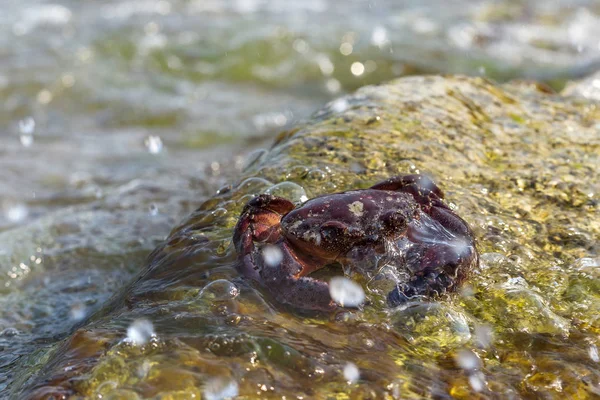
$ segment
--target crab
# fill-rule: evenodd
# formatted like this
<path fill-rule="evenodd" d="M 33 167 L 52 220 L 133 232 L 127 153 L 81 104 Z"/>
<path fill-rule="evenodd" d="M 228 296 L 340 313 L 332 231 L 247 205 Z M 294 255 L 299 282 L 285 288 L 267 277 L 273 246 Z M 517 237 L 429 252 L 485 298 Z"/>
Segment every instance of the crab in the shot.
<path fill-rule="evenodd" d="M 234 231 L 233 241 L 239 256 L 239 269 L 244 276 L 260 284 L 277 301 L 299 309 L 329 312 L 341 307 L 331 297 L 329 283 L 309 276 L 313 272 L 331 264 L 351 264 L 358 258 L 364 259 L 366 254 L 377 254 L 402 272 L 403 280 L 398 281 L 387 295 L 387 303 L 393 307 L 419 297 L 433 297 L 457 289 L 479 262 L 472 231 L 467 223 L 443 202 L 444 194 L 428 176 L 417 174 L 392 177 L 365 189 L 323 195 L 309 200 L 297 207 L 287 199 L 263 193 L 250 200 L 243 209 Z"/>

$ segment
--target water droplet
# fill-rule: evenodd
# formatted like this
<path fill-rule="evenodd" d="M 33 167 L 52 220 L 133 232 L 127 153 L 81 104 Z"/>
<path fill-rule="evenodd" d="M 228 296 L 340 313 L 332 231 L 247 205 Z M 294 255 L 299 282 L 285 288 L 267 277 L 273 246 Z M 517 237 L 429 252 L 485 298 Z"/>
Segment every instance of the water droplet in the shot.
<path fill-rule="evenodd" d="M 308 51 L 309 47 L 307 42 L 301 39 L 294 40 L 292 47 L 293 45 L 294 50 L 301 54 L 305 54 Z"/>
<path fill-rule="evenodd" d="M 341 44 L 339 50 L 342 55 L 346 56 L 350 55 L 353 51 L 353 46 L 351 43 L 345 42 Z"/>
<path fill-rule="evenodd" d="M 22 134 L 21 136 L 20 134 L 20 140 L 21 144 L 25 147 L 29 147 L 33 144 L 34 138 L 33 140 L 33 135 L 26 135 Z"/>
<path fill-rule="evenodd" d="M 35 121 L 31 116 L 19 121 L 20 140 L 21 144 L 25 147 L 30 147 L 33 143 L 34 140 L 33 135 L 35 128 Z"/>
<path fill-rule="evenodd" d="M 589 348 L 589 355 L 592 361 L 596 362 L 600 362 L 600 358 L 597 346 L 594 344 L 592 344 Z"/>
<path fill-rule="evenodd" d="M 373 31 L 371 35 L 371 42 L 372 44 L 381 48 L 390 42 L 389 41 L 387 31 L 383 26 L 376 26 L 373 30 Z"/>
<path fill-rule="evenodd" d="M 281 263 L 283 259 L 283 254 L 281 250 L 277 247 L 272 245 L 267 245 L 262 249 L 262 253 L 265 264 L 270 267 L 278 267 Z"/>
<path fill-rule="evenodd" d="M 360 76 L 364 73 L 365 69 L 365 66 L 360 62 L 353 62 L 351 66 L 351 73 L 355 76 Z"/>
<path fill-rule="evenodd" d="M 485 377 L 482 372 L 478 371 L 470 375 L 469 376 L 468 380 L 470 385 L 473 390 L 477 392 L 481 392 L 485 387 L 486 383 L 485 381 Z"/>
<path fill-rule="evenodd" d="M 205 383 L 203 393 L 203 397 L 207 400 L 222 400 L 232 398 L 238 396 L 239 392 L 238 384 L 234 381 L 228 378 L 218 377 L 209 380 Z"/>
<path fill-rule="evenodd" d="M 163 144 L 161 138 L 158 136 L 148 136 L 145 140 L 145 144 L 148 150 L 151 154 L 156 154 L 160 153 L 163 148 Z"/>
<path fill-rule="evenodd" d="M 153 325 L 149 320 L 145 319 L 139 319 L 132 322 L 132 324 L 128 327 L 127 332 L 127 340 L 136 345 L 143 345 L 149 341 L 152 336 L 155 336 Z"/>
<path fill-rule="evenodd" d="M 330 295 L 334 301 L 344 307 L 356 307 L 364 303 L 365 295 L 363 288 L 355 282 L 345 277 L 333 277 L 329 283 Z"/>
<path fill-rule="evenodd" d="M 69 315 L 70 315 L 71 320 L 75 321 L 79 321 L 83 320 L 86 316 L 87 315 L 86 308 L 84 304 L 78 303 L 79 304 L 74 304 L 71 308 Z"/>
<path fill-rule="evenodd" d="M 315 58 L 321 72 L 324 76 L 329 76 L 333 73 L 335 68 L 333 63 L 329 57 L 325 54 L 320 53 Z"/>
<path fill-rule="evenodd" d="M 35 120 L 31 117 L 27 117 L 22 120 L 19 121 L 19 129 L 21 134 L 26 135 L 32 135 L 35 129 Z"/>
<path fill-rule="evenodd" d="M 45 89 L 43 90 L 42 90 L 38 93 L 36 98 L 39 103 L 44 105 L 50 103 L 53 99 L 53 94 L 49 90 Z"/>
<path fill-rule="evenodd" d="M 483 324 L 484 325 L 476 325 L 474 329 L 475 338 L 477 343 L 479 347 L 484 348 L 488 348 L 492 342 L 493 338 L 493 331 L 491 326 Z"/>
<path fill-rule="evenodd" d="M 14 223 L 19 222 L 25 219 L 28 215 L 28 209 L 25 205 L 21 204 L 17 204 L 9 208 L 5 213 L 6 218 L 11 222 Z"/>
<path fill-rule="evenodd" d="M 457 365 L 466 371 L 472 371 L 479 368 L 481 365 L 481 361 L 475 353 L 470 350 L 463 349 L 459 351 L 455 358 Z"/>
<path fill-rule="evenodd" d="M 354 363 L 348 362 L 344 367 L 343 371 L 344 377 L 349 384 L 354 383 L 358 381 L 360 377 L 360 373 L 359 369 Z"/>
<path fill-rule="evenodd" d="M 348 105 L 349 106 L 348 102 L 345 98 L 341 98 L 336 100 L 334 100 L 331 104 L 330 102 L 330 107 L 334 112 L 339 113 L 343 112 L 348 109 Z"/>
<path fill-rule="evenodd" d="M 341 83 L 336 79 L 334 78 L 330 78 L 332 79 L 328 79 L 325 84 L 328 91 L 332 93 L 336 93 L 340 91 L 341 87 Z"/>

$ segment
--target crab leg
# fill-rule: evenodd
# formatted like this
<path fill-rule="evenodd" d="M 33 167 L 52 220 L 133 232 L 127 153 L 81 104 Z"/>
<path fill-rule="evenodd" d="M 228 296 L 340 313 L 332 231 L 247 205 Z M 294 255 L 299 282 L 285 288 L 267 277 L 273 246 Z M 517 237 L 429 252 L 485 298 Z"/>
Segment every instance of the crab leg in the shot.
<path fill-rule="evenodd" d="M 411 175 L 402 175 L 393 177 L 378 183 L 372 186 L 371 189 L 380 190 L 399 191 L 411 194 L 417 202 L 424 206 L 435 206 L 448 207 L 440 200 L 444 198 L 444 194 L 430 178 L 424 175 L 416 174 Z"/>

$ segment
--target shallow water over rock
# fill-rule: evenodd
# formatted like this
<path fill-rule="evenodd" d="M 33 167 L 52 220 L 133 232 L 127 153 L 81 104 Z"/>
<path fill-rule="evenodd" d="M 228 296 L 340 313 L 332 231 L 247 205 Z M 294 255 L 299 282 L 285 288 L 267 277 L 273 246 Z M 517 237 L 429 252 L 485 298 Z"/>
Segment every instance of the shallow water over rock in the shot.
<path fill-rule="evenodd" d="M 492 326 L 500 332 L 516 329 L 524 335 L 572 335 L 572 324 L 586 332 L 599 328 L 597 320 L 583 318 L 597 311 L 597 249 L 588 243 L 594 238 L 593 222 L 576 220 L 562 214 L 539 215 L 537 202 L 555 202 L 560 209 L 589 207 L 589 194 L 596 189 L 586 175 L 570 174 L 574 167 L 593 176 L 596 158 L 581 156 L 576 147 L 591 141 L 589 131 L 596 123 L 594 103 L 583 102 L 560 112 L 564 102 L 545 97 L 534 105 L 549 114 L 530 121 L 518 107 L 491 123 L 478 110 L 482 95 L 420 91 L 418 82 L 402 88 L 415 97 L 404 108 L 414 114 L 420 101 L 434 94 L 446 101 L 449 96 L 471 109 L 477 135 L 486 148 L 466 145 L 454 121 L 455 105 L 429 108 L 397 126 L 380 126 L 382 116 L 367 112 L 349 125 L 348 112 L 376 107 L 390 93 L 339 99 L 318 115 L 339 120 L 334 129 L 330 123 L 298 150 L 291 140 L 268 151 L 270 136 L 304 118 L 329 100 L 358 87 L 408 74 L 460 72 L 500 79 L 534 77 L 559 88 L 566 78 L 579 77 L 597 68 L 600 52 L 597 42 L 600 10 L 596 1 L 457 1 L 449 8 L 446 1 L 351 1 L 331 0 L 287 1 L 125 0 L 96 2 L 73 0 L 5 0 L 0 15 L 0 365 L 0 397 L 19 397 L 20 390 L 54 373 L 52 360 L 40 375 L 35 375 L 59 344 L 117 293 L 118 298 L 102 311 L 118 321 L 103 333 L 77 334 L 71 340 L 90 361 L 104 382 L 80 384 L 81 393 L 127 398 L 180 390 L 167 385 L 167 375 L 153 375 L 156 362 L 137 354 L 139 363 L 118 379 L 115 366 L 99 363 L 96 344 L 115 334 L 113 344 L 124 340 L 132 321 L 151 320 L 159 341 L 182 338 L 182 326 L 199 336 L 224 368 L 194 371 L 186 382 L 186 396 L 196 393 L 217 398 L 249 391 L 250 383 L 281 379 L 290 394 L 301 393 L 316 380 L 335 389 L 408 395 L 406 381 L 440 394 L 448 388 L 432 371 L 454 369 L 454 356 L 441 362 L 401 361 L 411 345 L 412 329 L 432 329 L 426 323 L 392 335 L 368 333 L 319 346 L 323 332 L 317 328 L 315 341 L 302 333 L 305 319 L 284 314 L 238 280 L 227 231 L 237 218 L 238 208 L 256 193 L 269 192 L 300 202 L 317 194 L 372 184 L 381 177 L 419 170 L 434 173 L 453 201 L 474 190 L 486 202 L 485 211 L 488 235 L 496 239 L 482 255 L 484 279 L 463 292 L 472 297 L 489 286 L 483 314 L 452 317 L 468 324 L 472 343 L 491 343 L 495 335 L 476 335 Z M 224 231 L 203 230 L 193 240 L 209 240 L 212 247 L 192 265 L 218 272 L 180 283 L 190 267 L 184 256 L 173 255 L 183 274 L 136 283 L 126 297 L 128 282 L 147 264 L 146 258 L 176 224 L 222 186 L 238 182 L 233 199 L 210 200 L 205 211 Z M 230 316 L 230 324 L 242 324 L 252 303 L 259 321 L 269 312 L 283 327 L 275 338 L 294 332 L 291 339 L 276 346 L 268 324 L 256 334 L 224 328 L 208 339 L 199 327 L 172 324 L 170 302 L 180 320 L 198 314 L 186 301 Z M 523 125 L 548 135 L 552 148 L 563 149 L 562 155 L 541 164 L 522 163 L 535 142 L 528 133 L 521 156 L 510 156 L 525 172 L 505 183 L 505 147 L 513 148 L 520 141 L 500 133 L 520 134 Z M 562 390 L 563 381 L 530 362 L 531 380 L 510 384 L 513 391 Z M 371 295 L 367 318 L 350 311 L 335 320 L 356 323 L 391 320 L 378 298 Z M 404 136 L 386 147 L 366 147 L 363 132 L 399 132 Z M 597 342 L 584 335 L 576 341 L 583 364 L 598 362 Z M 370 337 L 390 344 L 398 359 L 384 358 L 380 373 Z M 254 351 L 269 362 L 248 377 L 230 364 L 244 365 Z M 152 319 L 139 310 L 116 319 L 122 304 L 144 297 Z M 596 78 L 590 78 L 567 92 L 597 100 Z M 488 381 L 477 371 L 466 374 L 463 381 L 481 389 Z M 162 326 L 154 320 L 155 307 L 161 295 L 167 296 Z M 446 309 L 457 315 L 455 299 L 448 306 L 433 304 L 426 311 L 437 317 Z M 522 238 L 549 258 L 506 241 L 505 236 Z M 442 135 L 434 138 L 413 128 L 421 122 Z M 584 373 L 585 394 L 598 392 L 595 381 Z M 274 368 L 288 351 L 293 360 L 283 372 Z M 218 326 L 224 320 L 198 316 L 199 325 Z M 321 355 L 332 347 L 346 358 L 334 361 Z M 175 377 L 185 363 L 171 360 L 169 373 Z M 478 175 L 482 165 L 499 169 L 497 175 Z M 544 133 L 554 120 L 566 132 Z M 452 322 L 434 320 L 446 332 L 452 335 Z M 540 316 L 536 322 L 520 318 L 523 310 Z M 267 384 L 250 388 L 277 397 Z M 350 364 L 358 368 L 360 378 L 343 373 Z M 518 194 L 507 200 L 497 195 L 518 188 Z M 365 280 L 360 282 L 369 294 L 378 286 Z M 536 154 L 543 159 L 549 150 L 544 142 Z M 319 271 L 325 277 L 339 275 L 340 270 Z M 373 359 L 356 360 L 355 354 L 373 354 Z M 536 265 L 534 279 L 527 279 L 531 265 Z M 164 289 L 166 278 L 178 289 Z M 67 364 L 65 374 L 80 371 Z M 490 357 L 479 355 L 488 369 Z M 334 333 L 348 327 L 332 325 Z M 266 345 L 280 352 L 267 354 Z M 445 121 L 434 125 L 426 118 Z M 424 336 L 420 343 L 435 343 Z M 496 317 L 505 308 L 506 318 Z"/>
<path fill-rule="evenodd" d="M 243 171 L 240 183 L 207 200 L 151 254 L 146 269 L 130 284 L 70 336 L 18 363 L 21 372 L 40 372 L 16 382 L 12 390 L 36 397 L 58 394 L 127 398 L 164 396 L 232 396 L 286 398 L 327 396 L 413 398 L 450 395 L 456 398 L 529 397 L 591 397 L 600 391 L 600 365 L 598 361 L 598 248 L 598 181 L 589 178 L 600 167 L 598 105 L 576 97 L 565 97 L 542 90 L 534 84 L 494 85 L 480 78 L 413 77 L 382 86 L 364 88 L 343 100 L 349 107 L 339 111 L 334 102 L 317 114 L 316 120 L 280 135 L 273 148 Z M 387 308 L 385 298 L 362 282 L 368 300 L 363 307 L 329 316 L 299 314 L 276 303 L 238 274 L 230 234 L 248 197 L 265 191 L 275 183 L 286 181 L 302 186 L 308 198 L 327 192 L 367 186 L 385 177 L 406 172 L 430 173 L 445 192 L 447 201 L 469 222 L 477 237 L 482 264 L 461 292 L 434 301 L 410 303 L 394 309 Z M 133 322 L 142 320 L 151 321 L 152 331 L 144 345 L 125 340 Z M 342 269 L 319 272 L 323 277 L 343 275 Z M 358 369 L 359 378 L 347 371 L 350 362 Z"/>

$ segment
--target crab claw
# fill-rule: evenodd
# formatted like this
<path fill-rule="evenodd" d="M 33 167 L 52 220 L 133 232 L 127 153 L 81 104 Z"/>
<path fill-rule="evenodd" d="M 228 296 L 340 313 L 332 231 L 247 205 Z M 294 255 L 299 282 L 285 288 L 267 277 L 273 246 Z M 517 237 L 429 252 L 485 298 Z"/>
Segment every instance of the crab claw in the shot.
<path fill-rule="evenodd" d="M 273 246 L 280 252 L 280 262 L 274 265 L 270 263 L 266 262 L 264 255 L 257 256 L 262 260 L 256 262 L 262 264 L 260 271 L 260 276 L 261 280 L 268 288 L 271 294 L 275 297 L 278 302 L 288 304 L 298 309 L 330 312 L 337 308 L 336 304 L 332 299 L 330 295 L 328 283 L 320 280 L 305 276 L 310 270 L 305 263 L 298 258 L 288 244 L 281 240 Z"/>
<path fill-rule="evenodd" d="M 240 268 L 244 275 L 265 287 L 276 300 L 304 310 L 331 311 L 337 307 L 329 295 L 329 285 L 325 282 L 304 276 L 315 269 L 305 261 L 300 260 L 282 237 L 280 223 L 282 217 L 294 209 L 294 204 L 286 199 L 270 195 L 264 194 L 258 196 L 247 203 L 242 212 L 234 232 L 233 241 L 241 259 Z"/>
<path fill-rule="evenodd" d="M 261 194 L 248 202 L 244 207 L 234 230 L 233 241 L 236 249 L 242 260 L 242 273 L 248 277 L 255 280 L 260 281 L 259 271 L 260 267 L 254 261 L 255 246 L 254 241 L 260 242 L 275 243 L 280 237 L 280 223 L 282 216 L 286 214 L 294 208 L 294 204 L 287 199 L 266 194 Z"/>

